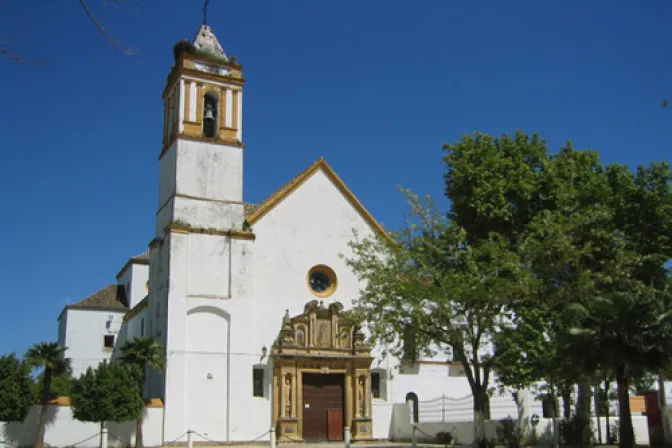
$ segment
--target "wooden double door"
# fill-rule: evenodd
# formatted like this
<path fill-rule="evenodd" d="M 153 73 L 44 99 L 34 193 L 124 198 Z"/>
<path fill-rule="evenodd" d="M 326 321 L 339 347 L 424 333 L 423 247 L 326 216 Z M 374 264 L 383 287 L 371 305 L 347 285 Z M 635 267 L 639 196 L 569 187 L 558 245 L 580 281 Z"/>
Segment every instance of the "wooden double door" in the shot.
<path fill-rule="evenodd" d="M 302 387 L 303 395 L 303 440 L 320 440 L 339 441 L 343 440 L 344 416 L 344 374 L 303 374 L 303 383 Z"/>

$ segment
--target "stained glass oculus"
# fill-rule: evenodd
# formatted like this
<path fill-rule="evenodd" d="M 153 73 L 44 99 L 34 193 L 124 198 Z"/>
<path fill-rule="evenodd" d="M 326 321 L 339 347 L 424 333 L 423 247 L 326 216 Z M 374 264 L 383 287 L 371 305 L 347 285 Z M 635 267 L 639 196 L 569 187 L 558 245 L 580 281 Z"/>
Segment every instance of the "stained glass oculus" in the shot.
<path fill-rule="evenodd" d="M 321 271 L 316 271 L 311 273 L 309 281 L 312 290 L 318 293 L 324 293 L 330 286 L 331 282 L 327 274 Z"/>

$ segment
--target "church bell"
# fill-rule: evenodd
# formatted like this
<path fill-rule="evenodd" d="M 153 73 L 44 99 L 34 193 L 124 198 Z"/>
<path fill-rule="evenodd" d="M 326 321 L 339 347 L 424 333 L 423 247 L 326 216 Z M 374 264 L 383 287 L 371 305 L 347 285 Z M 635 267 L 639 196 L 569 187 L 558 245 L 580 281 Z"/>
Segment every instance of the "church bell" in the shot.
<path fill-rule="evenodd" d="M 211 108 L 207 108 L 209 109 L 206 109 L 204 117 L 205 120 L 213 120 L 215 119 L 214 112 Z"/>

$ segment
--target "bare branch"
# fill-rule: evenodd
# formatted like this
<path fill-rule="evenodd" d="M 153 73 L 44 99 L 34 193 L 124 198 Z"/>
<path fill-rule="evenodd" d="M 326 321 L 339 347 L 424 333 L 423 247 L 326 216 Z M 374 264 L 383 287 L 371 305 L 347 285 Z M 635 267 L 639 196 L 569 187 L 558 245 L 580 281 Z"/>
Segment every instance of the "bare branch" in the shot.
<path fill-rule="evenodd" d="M 110 41 L 114 46 L 118 48 L 123 52 L 128 55 L 133 55 L 137 53 L 130 47 L 124 48 L 114 37 L 109 34 L 91 12 L 86 4 L 85 0 L 79 0 L 80 4 L 89 18 L 108 41 Z M 113 3 L 119 0 L 112 0 Z"/>
<path fill-rule="evenodd" d="M 18 56 L 12 53 L 7 50 L 3 49 L 0 48 L 0 55 L 7 57 L 19 63 L 30 65 L 40 65 L 44 64 L 44 61 L 29 61 L 25 60 Z"/>

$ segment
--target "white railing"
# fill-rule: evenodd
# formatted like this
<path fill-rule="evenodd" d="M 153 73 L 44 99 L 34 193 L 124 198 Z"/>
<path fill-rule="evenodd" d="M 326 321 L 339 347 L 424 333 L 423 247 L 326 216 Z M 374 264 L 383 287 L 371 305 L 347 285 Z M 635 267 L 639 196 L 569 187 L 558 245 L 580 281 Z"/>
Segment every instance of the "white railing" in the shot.
<path fill-rule="evenodd" d="M 440 423 L 464 421 L 471 421 L 473 418 L 473 397 L 470 395 L 463 397 L 456 398 L 443 395 L 434 399 L 423 401 L 418 401 L 418 420 L 422 423 Z M 516 419 L 518 418 L 518 409 L 516 404 L 511 396 L 503 396 L 495 395 L 490 398 L 490 419 L 499 419 L 509 417 Z"/>

